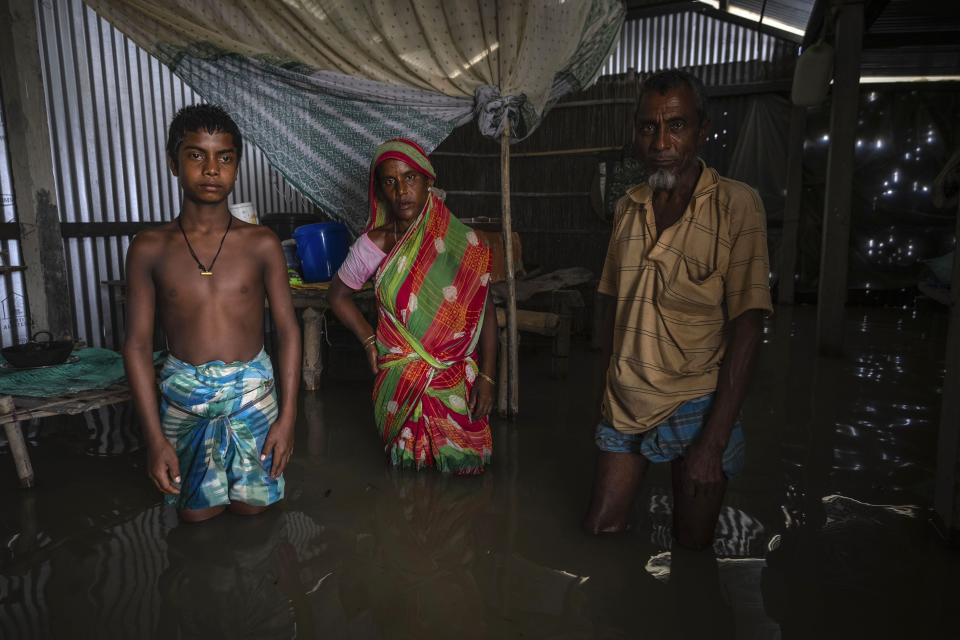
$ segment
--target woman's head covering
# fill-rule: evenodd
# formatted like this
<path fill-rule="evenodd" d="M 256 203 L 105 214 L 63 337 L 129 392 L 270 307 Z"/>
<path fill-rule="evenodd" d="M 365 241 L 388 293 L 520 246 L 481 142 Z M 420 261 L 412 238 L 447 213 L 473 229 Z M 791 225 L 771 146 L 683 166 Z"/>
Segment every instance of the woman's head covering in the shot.
<path fill-rule="evenodd" d="M 395 138 L 385 142 L 377 148 L 370 168 L 368 193 L 370 210 L 370 218 L 366 227 L 365 232 L 385 224 L 387 220 L 388 208 L 377 196 L 375 180 L 376 170 L 378 166 L 387 160 L 394 159 L 404 162 L 419 173 L 432 180 L 436 180 L 435 170 L 422 147 L 412 140 L 401 138 Z"/>

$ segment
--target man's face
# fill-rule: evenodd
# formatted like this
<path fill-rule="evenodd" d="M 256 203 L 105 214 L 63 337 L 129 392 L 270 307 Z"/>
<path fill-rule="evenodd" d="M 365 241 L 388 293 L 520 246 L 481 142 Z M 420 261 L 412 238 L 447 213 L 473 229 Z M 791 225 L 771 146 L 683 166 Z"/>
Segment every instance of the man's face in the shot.
<path fill-rule="evenodd" d="M 394 159 L 388 159 L 378 166 L 376 177 L 377 185 L 381 196 L 386 202 L 393 217 L 400 221 L 408 221 L 418 216 L 425 206 L 433 180 L 418 172 L 412 167 L 400 160 Z"/>
<path fill-rule="evenodd" d="M 225 200 L 233 189 L 238 170 L 237 155 L 232 134 L 220 132 L 212 134 L 206 131 L 194 131 L 187 133 L 177 152 L 176 163 L 168 159 L 171 172 L 178 177 L 185 197 L 201 204 L 215 204 Z"/>
<path fill-rule="evenodd" d="M 701 123 L 696 107 L 696 100 L 693 92 L 687 85 L 681 85 L 662 94 L 655 90 L 644 93 L 638 109 L 635 127 L 634 144 L 638 158 L 647 169 L 649 185 L 655 190 L 671 191 L 680 177 L 696 169 L 698 153 L 705 141 L 709 125 L 708 120 Z"/>

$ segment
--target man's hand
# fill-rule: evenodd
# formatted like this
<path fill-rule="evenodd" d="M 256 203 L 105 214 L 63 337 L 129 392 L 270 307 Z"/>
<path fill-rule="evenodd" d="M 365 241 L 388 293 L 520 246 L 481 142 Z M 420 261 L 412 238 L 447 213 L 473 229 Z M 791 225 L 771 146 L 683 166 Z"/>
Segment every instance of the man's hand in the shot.
<path fill-rule="evenodd" d="M 164 438 L 148 445 L 148 475 L 158 489 L 165 494 L 176 495 L 180 493 L 179 487 L 181 480 L 177 455 L 172 445 Z"/>
<path fill-rule="evenodd" d="M 473 419 L 479 419 L 487 416 L 492 409 L 494 400 L 494 385 L 488 380 L 479 376 L 472 390 L 469 405 L 470 412 Z"/>
<path fill-rule="evenodd" d="M 272 453 L 273 457 L 270 472 L 270 476 L 275 479 L 281 475 L 286 467 L 293 452 L 294 434 L 293 422 L 280 418 L 272 425 L 265 440 L 261 454 L 261 462 L 265 461 Z"/>
<path fill-rule="evenodd" d="M 725 478 L 722 467 L 722 460 L 725 447 L 718 443 L 697 439 L 687 450 L 684 456 L 682 464 L 682 471 L 684 476 L 686 491 L 690 497 L 694 497 L 711 494 L 722 489 Z"/>
<path fill-rule="evenodd" d="M 365 352 L 372 374 L 375 375 L 379 372 L 378 361 L 378 350 L 374 341 L 365 346 Z"/>

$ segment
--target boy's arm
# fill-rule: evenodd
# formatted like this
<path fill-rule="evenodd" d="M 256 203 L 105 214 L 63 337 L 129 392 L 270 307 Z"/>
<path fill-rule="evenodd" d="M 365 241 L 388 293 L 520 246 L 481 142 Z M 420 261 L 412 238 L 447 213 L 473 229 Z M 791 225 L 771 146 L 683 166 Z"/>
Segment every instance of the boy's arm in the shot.
<path fill-rule="evenodd" d="M 285 257 L 277 237 L 271 232 L 268 239 L 265 260 L 265 287 L 273 322 L 277 332 L 279 347 L 279 359 L 278 376 L 281 405 L 277 421 L 272 425 L 262 450 L 261 461 L 272 453 L 271 477 L 277 478 L 282 473 L 293 451 L 294 425 L 297 415 L 297 402 L 300 380 L 301 346 L 301 336 L 293 305 L 290 291 Z"/>
<path fill-rule="evenodd" d="M 156 249 L 155 241 L 147 235 L 136 236 L 128 251 L 126 266 L 126 336 L 123 347 L 123 359 L 135 406 L 144 433 L 148 450 L 148 474 L 159 490 L 169 494 L 179 494 L 180 473 L 176 453 L 161 431 L 156 382 L 152 353 L 155 310 L 155 287 L 152 274 L 153 257 Z"/>

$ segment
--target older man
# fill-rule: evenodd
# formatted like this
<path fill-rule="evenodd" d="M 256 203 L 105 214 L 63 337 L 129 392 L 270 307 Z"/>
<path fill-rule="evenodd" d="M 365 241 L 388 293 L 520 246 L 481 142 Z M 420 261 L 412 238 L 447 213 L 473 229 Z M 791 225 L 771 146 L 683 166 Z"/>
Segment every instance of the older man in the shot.
<path fill-rule="evenodd" d="M 702 84 L 694 77 L 681 71 L 665 71 L 647 78 L 641 89 L 635 117 L 634 141 L 637 155 L 647 170 L 647 182 L 631 188 L 619 202 L 598 293 L 603 307 L 606 369 L 601 418 L 595 432 L 599 455 L 592 502 L 583 527 L 592 534 L 624 531 L 630 506 L 650 462 L 671 462 L 674 499 L 674 536 L 682 546 L 701 549 L 710 545 L 728 479 L 743 467 L 744 441 L 738 416 L 761 333 L 763 313 L 772 311 L 769 291 L 765 215 L 758 194 L 745 184 L 722 177 L 697 157 L 710 129 Z"/>

